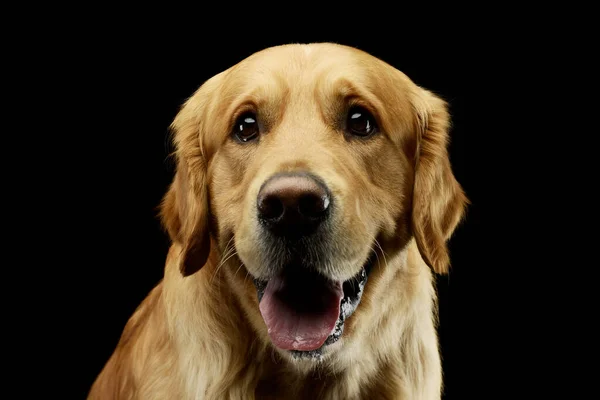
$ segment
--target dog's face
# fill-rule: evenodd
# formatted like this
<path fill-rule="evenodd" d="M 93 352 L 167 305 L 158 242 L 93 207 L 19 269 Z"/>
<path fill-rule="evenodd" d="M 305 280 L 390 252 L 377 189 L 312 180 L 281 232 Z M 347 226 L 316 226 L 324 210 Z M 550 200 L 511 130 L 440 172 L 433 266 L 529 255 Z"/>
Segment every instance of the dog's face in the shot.
<path fill-rule="evenodd" d="M 369 280 L 378 279 L 375 269 L 392 268 L 388 266 L 414 236 L 424 261 L 440 274 L 446 271 L 448 264 L 446 241 L 460 219 L 466 199 L 451 172 L 446 149 L 448 119 L 444 102 L 416 85 L 396 69 L 361 51 L 331 44 L 281 46 L 259 52 L 205 83 L 183 107 L 173 124 L 178 161 L 176 178 L 163 204 L 162 216 L 172 238 L 184 248 L 181 267 L 184 275 L 191 275 L 204 265 L 211 250 L 220 253 L 223 270 L 259 333 L 284 354 L 297 358 L 319 358 L 341 347 L 332 345 L 353 332 L 343 328 L 360 304 L 363 293 L 368 293 Z M 376 261 L 385 258 L 388 265 Z"/>

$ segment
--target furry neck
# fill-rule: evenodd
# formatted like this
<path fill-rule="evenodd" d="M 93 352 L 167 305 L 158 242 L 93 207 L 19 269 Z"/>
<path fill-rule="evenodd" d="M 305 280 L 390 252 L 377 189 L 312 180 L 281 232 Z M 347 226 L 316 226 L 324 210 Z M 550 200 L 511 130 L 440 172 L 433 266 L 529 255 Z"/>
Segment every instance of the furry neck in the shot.
<path fill-rule="evenodd" d="M 183 383 L 185 392 L 198 398 L 253 398 L 254 393 L 258 398 L 363 398 L 375 393 L 383 397 L 389 388 L 378 388 L 367 382 L 388 382 L 395 390 L 416 395 L 417 388 L 403 387 L 403 382 L 421 382 L 429 369 L 440 370 L 434 314 L 435 298 L 430 272 L 412 246 L 408 246 L 406 253 L 395 257 L 398 266 L 387 265 L 373 285 L 382 286 L 372 288 L 371 295 L 361 303 L 347 332 L 353 332 L 353 338 L 339 341 L 344 348 L 324 361 L 311 366 L 296 364 L 280 356 L 256 331 L 249 319 L 248 313 L 232 289 L 223 267 L 219 268 L 218 256 L 215 251 L 205 266 L 194 275 L 183 278 L 178 270 L 179 254 L 175 244 L 170 252 L 165 273 L 165 302 L 170 335 L 175 341 L 181 375 L 192 378 Z"/>

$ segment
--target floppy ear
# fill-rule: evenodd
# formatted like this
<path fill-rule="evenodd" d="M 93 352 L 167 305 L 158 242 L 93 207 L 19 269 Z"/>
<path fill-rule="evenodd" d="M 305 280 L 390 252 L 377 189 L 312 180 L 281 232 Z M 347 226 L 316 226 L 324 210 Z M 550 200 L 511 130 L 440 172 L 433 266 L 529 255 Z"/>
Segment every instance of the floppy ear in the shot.
<path fill-rule="evenodd" d="M 415 177 L 413 194 L 412 229 L 419 250 L 424 260 L 436 273 L 443 274 L 448 272 L 450 261 L 447 246 L 447 242 L 463 215 L 468 201 L 460 185 L 454 177 L 447 151 L 448 133 L 450 122 L 446 104 L 443 100 L 423 89 L 419 91 L 412 102 L 417 116 L 417 146 L 415 166 Z"/>
<path fill-rule="evenodd" d="M 209 215 L 207 177 L 207 167 L 202 145 L 201 126 L 203 107 L 202 93 L 198 91 L 182 108 L 171 126 L 176 148 L 175 155 L 177 160 L 175 177 L 160 206 L 160 218 L 172 241 L 181 244 L 183 251 L 182 261 L 180 268 L 182 275 L 188 276 L 198 271 L 205 264 L 210 252 Z"/>

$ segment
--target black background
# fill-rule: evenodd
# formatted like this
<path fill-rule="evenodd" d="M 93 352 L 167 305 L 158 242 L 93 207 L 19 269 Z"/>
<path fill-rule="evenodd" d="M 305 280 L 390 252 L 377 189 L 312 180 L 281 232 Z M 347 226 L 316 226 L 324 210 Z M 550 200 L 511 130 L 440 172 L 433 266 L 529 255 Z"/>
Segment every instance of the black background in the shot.
<path fill-rule="evenodd" d="M 56 87 L 69 86 L 69 98 L 62 111 L 65 132 L 70 132 L 62 155 L 56 163 L 61 169 L 61 182 L 70 194 L 55 225 L 68 220 L 69 241 L 60 240 L 60 248 L 69 247 L 68 258 L 62 257 L 63 271 L 76 281 L 61 297 L 65 299 L 67 324 L 74 326 L 63 336 L 76 353 L 68 368 L 69 389 L 82 399 L 114 349 L 127 320 L 152 287 L 161 280 L 168 241 L 156 217 L 156 208 L 172 177 L 173 167 L 167 158 L 170 148 L 167 143 L 168 127 L 182 102 L 207 79 L 256 51 L 272 45 L 299 42 L 331 41 L 358 47 L 402 70 L 418 84 L 437 93 L 449 102 L 453 121 L 450 154 L 454 172 L 472 202 L 464 223 L 459 227 L 450 243 L 452 266 L 451 274 L 438 280 L 440 303 L 440 337 L 447 399 L 492 398 L 506 388 L 506 374 L 501 379 L 497 372 L 506 370 L 500 364 L 509 334 L 504 323 L 512 306 L 510 296 L 499 296 L 495 272 L 502 256 L 490 245 L 507 224 L 500 224 L 492 203 L 502 193 L 503 181 L 495 171 L 494 164 L 499 154 L 506 156 L 511 150 L 510 145 L 498 140 L 498 134 L 508 122 L 501 100 L 513 89 L 507 75 L 515 60 L 504 39 L 486 34 L 485 39 L 472 32 L 413 37 L 398 34 L 392 29 L 371 31 L 369 35 L 343 30 L 333 34 L 243 34 L 227 39 L 222 35 L 198 34 L 185 40 L 131 29 L 112 35 L 88 36 L 80 43 L 69 45 L 70 62 L 62 65 Z M 511 387 L 519 383 L 514 366 L 509 373 Z"/>

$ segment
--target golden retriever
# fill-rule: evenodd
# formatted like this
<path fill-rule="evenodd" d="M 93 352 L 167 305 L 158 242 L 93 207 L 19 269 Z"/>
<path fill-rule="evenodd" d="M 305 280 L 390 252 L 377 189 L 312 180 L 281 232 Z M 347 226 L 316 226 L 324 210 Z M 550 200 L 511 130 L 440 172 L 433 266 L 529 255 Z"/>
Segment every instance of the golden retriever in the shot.
<path fill-rule="evenodd" d="M 118 346 L 91 388 L 89 399 L 440 399 L 442 391 L 442 374 L 436 327 L 436 298 L 433 273 L 447 273 L 449 266 L 447 241 L 463 215 L 468 200 L 452 172 L 447 151 L 449 120 L 446 103 L 388 64 L 360 50 L 331 43 L 283 45 L 260 51 L 205 82 L 185 103 L 172 124 L 177 164 L 175 177 L 161 205 L 160 217 L 172 240 L 162 281 L 146 298 L 127 323 Z"/>

